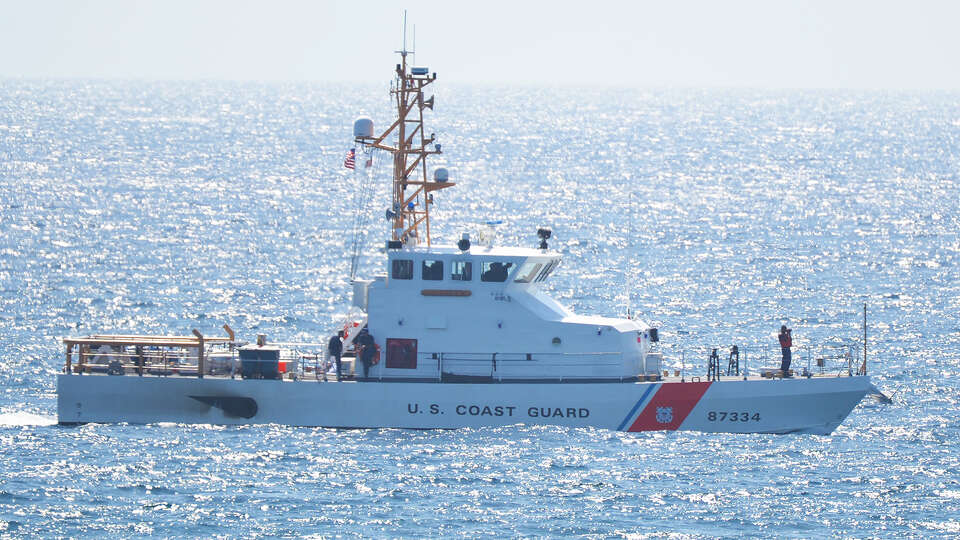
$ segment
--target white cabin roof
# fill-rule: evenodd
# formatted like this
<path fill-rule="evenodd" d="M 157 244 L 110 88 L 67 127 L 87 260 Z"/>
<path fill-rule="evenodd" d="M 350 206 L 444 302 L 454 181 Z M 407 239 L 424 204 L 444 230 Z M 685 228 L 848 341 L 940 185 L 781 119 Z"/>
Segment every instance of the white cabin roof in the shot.
<path fill-rule="evenodd" d="M 636 319 L 624 319 L 599 316 L 585 315 L 572 315 L 562 318 L 563 322 L 578 324 L 586 324 L 600 326 L 609 326 L 621 332 L 625 332 L 633 330 L 644 330 L 650 327 L 649 324 L 644 321 Z"/>
<path fill-rule="evenodd" d="M 550 250 L 542 250 L 533 248 L 495 246 L 485 246 L 473 245 L 466 251 L 461 251 L 456 245 L 434 245 L 429 247 L 421 246 L 406 247 L 396 250 L 389 250 L 390 254 L 402 254 L 462 255 L 504 257 L 515 257 L 560 258 L 560 253 Z"/>

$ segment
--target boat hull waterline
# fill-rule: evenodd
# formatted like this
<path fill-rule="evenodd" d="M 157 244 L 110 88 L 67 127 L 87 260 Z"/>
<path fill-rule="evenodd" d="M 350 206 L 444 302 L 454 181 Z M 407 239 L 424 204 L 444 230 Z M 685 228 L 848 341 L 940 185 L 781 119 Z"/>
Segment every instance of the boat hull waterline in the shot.
<path fill-rule="evenodd" d="M 60 424 L 105 423 L 269 424 L 312 427 L 441 429 L 495 427 L 519 424 L 599 428 L 623 431 L 684 430 L 721 433 L 788 433 L 831 434 L 873 387 L 868 376 L 799 378 L 778 380 L 760 379 L 693 382 L 531 383 L 466 384 L 419 382 L 326 382 L 147 376 L 61 375 L 57 378 L 58 416 Z"/>

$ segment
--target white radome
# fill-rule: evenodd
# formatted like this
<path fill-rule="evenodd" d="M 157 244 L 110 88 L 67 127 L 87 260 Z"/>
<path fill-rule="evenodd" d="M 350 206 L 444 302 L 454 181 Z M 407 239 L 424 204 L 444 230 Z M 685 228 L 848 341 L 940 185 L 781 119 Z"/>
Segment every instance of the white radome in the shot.
<path fill-rule="evenodd" d="M 374 134 L 374 124 L 372 119 L 365 117 L 360 117 L 354 121 L 354 138 L 372 138 Z"/>

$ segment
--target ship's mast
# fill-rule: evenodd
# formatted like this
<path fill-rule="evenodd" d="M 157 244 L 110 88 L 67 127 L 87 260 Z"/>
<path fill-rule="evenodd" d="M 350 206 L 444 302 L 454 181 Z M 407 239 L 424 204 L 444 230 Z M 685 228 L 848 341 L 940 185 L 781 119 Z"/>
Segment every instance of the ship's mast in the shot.
<path fill-rule="evenodd" d="M 392 220 L 392 240 L 404 244 L 417 244 L 425 239 L 428 247 L 431 243 L 430 228 L 430 207 L 433 203 L 432 192 L 455 185 L 442 177 L 430 182 L 427 173 L 427 156 L 441 153 L 441 146 L 435 143 L 435 135 L 424 133 L 423 110 L 433 108 L 434 98 L 424 99 L 424 88 L 436 80 L 436 73 L 430 74 L 426 68 L 407 66 L 407 56 L 414 51 L 406 51 L 406 29 L 404 29 L 404 46 L 399 52 L 402 62 L 396 65 L 396 79 L 390 91 L 397 105 L 397 118 L 383 133 L 376 137 L 357 136 L 356 143 L 389 152 L 393 155 L 393 187 L 392 204 L 388 214 Z M 392 146 L 385 141 L 392 135 L 395 139 Z M 421 238 L 421 226 L 424 234 Z"/>

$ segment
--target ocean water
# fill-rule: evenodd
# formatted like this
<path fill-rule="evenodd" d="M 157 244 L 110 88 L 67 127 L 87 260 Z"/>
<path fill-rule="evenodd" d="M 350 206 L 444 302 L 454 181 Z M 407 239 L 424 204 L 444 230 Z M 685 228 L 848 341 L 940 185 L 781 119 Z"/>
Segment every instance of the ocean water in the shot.
<path fill-rule="evenodd" d="M 645 90 L 461 87 L 438 83 L 436 112 L 427 121 L 445 151 L 433 164 L 447 166 L 458 187 L 436 194 L 435 240 L 451 242 L 463 232 L 491 234 L 504 244 L 536 245 L 536 227 L 550 225 L 565 261 L 546 284 L 551 294 L 578 312 L 621 316 L 628 307 L 660 327 L 669 365 L 704 372 L 703 347 L 773 346 L 780 323 L 791 325 L 798 345 L 859 340 L 863 303 L 868 304 L 870 372 L 892 404 L 865 400 L 832 436 L 713 435 L 692 433 L 625 434 L 600 430 L 529 427 L 451 431 L 353 430 L 165 425 L 56 426 L 55 377 L 64 360 L 58 337 L 88 333 L 217 332 L 227 322 L 245 338 L 263 332 L 276 341 L 317 341 L 331 332 L 348 303 L 349 252 L 357 215 L 367 226 L 360 275 L 381 270 L 388 172 L 378 156 L 372 179 L 341 167 L 356 116 L 366 113 L 382 127 L 391 120 L 386 84 L 368 87 L 291 84 L 2 80 L 0 84 L 0 536 L 348 536 L 824 537 L 953 537 L 960 534 L 960 236 L 960 93 Z M 503 220 L 493 231 L 482 223 Z"/>

